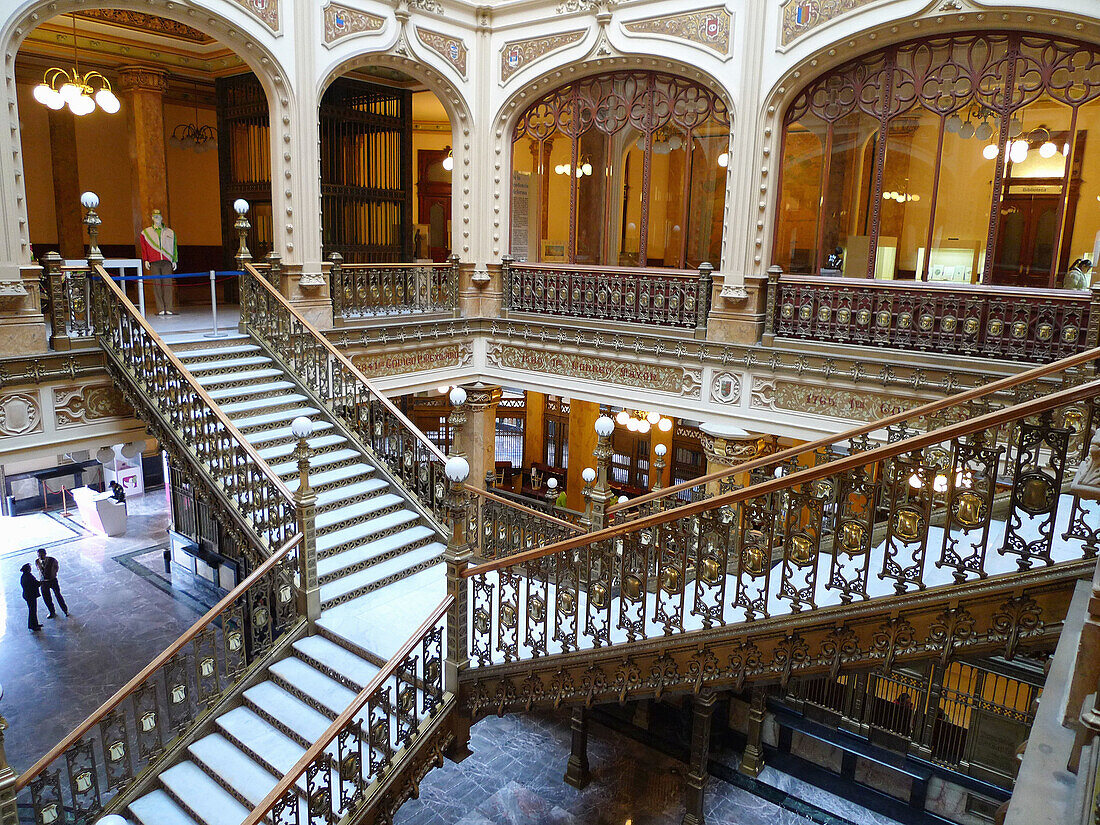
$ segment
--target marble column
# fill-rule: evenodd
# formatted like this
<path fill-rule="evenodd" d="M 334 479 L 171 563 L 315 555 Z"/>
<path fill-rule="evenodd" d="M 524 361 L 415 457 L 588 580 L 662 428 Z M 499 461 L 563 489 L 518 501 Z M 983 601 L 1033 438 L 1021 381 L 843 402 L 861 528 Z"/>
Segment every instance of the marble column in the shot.
<path fill-rule="evenodd" d="M 703 825 L 704 821 L 703 805 L 708 763 L 713 712 L 717 697 L 713 692 L 705 691 L 695 698 L 693 704 L 693 722 L 690 761 L 685 790 L 685 815 L 682 821 L 683 825 Z"/>
<path fill-rule="evenodd" d="M 584 487 L 582 472 L 585 467 L 596 468 L 596 460 L 594 456 L 597 440 L 593 422 L 599 417 L 599 403 L 575 399 L 570 400 L 568 436 L 569 457 L 566 476 L 566 505 L 569 509 L 580 511 L 585 510 Z"/>
<path fill-rule="evenodd" d="M 479 383 L 463 386 L 467 393 L 466 412 L 466 422 L 459 437 L 461 451 L 469 463 L 470 469 L 467 486 L 484 489 L 486 473 L 495 473 L 495 444 L 497 407 L 503 391 L 501 387 Z"/>
<path fill-rule="evenodd" d="M 84 258 L 84 227 L 80 201 L 81 191 L 79 181 L 75 127 L 75 118 L 67 109 L 57 110 L 48 110 L 51 161 L 58 242 L 58 250 L 64 259 Z"/>
<path fill-rule="evenodd" d="M 571 722 L 571 750 L 564 778 L 565 783 L 582 790 L 590 782 L 590 772 L 587 752 L 588 730 L 588 712 L 584 706 L 573 708 Z"/>
<path fill-rule="evenodd" d="M 164 132 L 163 100 L 167 87 L 167 71 L 141 66 L 125 66 L 118 70 L 118 87 L 125 99 L 123 107 L 128 119 L 129 149 L 132 186 L 132 234 L 135 241 L 135 250 L 139 252 L 137 239 L 142 229 L 150 223 L 152 209 L 160 209 L 164 216 L 165 225 L 172 227 L 172 216 L 168 207 L 167 169 Z M 185 237 L 177 240 L 186 242 Z"/>
<path fill-rule="evenodd" d="M 525 391 L 525 419 L 524 442 L 523 469 L 530 469 L 535 462 L 544 462 L 545 454 L 545 418 L 546 396 L 543 392 Z"/>

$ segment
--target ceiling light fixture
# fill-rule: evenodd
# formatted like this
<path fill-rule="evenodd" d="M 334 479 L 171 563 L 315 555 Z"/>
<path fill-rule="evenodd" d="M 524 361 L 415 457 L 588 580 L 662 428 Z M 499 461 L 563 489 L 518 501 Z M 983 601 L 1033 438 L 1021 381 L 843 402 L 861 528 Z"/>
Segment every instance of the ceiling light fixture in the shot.
<path fill-rule="evenodd" d="M 77 53 L 76 16 L 71 14 L 73 26 L 73 69 L 53 67 L 46 70 L 42 82 L 34 88 L 33 93 L 35 100 L 53 110 L 61 110 L 66 104 L 74 115 L 82 116 L 93 112 L 97 106 L 110 115 L 120 110 L 120 103 L 107 78 L 97 71 L 80 72 Z"/>
<path fill-rule="evenodd" d="M 217 141 L 217 132 L 215 128 L 207 124 L 199 126 L 198 101 L 198 86 L 197 81 L 194 85 L 193 101 L 194 105 L 194 123 L 180 124 L 175 127 L 168 141 L 169 145 L 183 149 L 190 149 L 197 153 L 203 153 L 216 147 Z"/>

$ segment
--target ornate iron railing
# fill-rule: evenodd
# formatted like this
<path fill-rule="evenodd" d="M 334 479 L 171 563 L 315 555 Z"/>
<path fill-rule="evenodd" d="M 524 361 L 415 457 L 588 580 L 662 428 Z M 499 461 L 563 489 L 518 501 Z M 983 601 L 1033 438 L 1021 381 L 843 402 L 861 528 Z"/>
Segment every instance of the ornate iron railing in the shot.
<path fill-rule="evenodd" d="M 940 284 L 844 278 L 791 276 L 773 271 L 769 273 L 769 303 L 765 334 L 820 342 L 910 350 L 1038 363 L 1064 357 L 1098 345 L 1095 313 L 1090 314 L 1091 293 L 1082 291 Z"/>
<path fill-rule="evenodd" d="M 499 495 L 499 491 L 489 491 L 473 488 L 466 488 L 471 500 L 466 510 L 468 519 L 466 535 L 475 558 L 486 561 L 506 557 L 522 551 L 534 549 L 584 532 L 585 528 Z"/>
<path fill-rule="evenodd" d="M 521 506 L 572 524 L 580 526 L 586 516 L 585 512 L 570 509 L 556 504 L 556 499 L 538 498 L 519 494 L 507 489 L 493 488 L 492 492 L 511 503 Z"/>
<path fill-rule="evenodd" d="M 91 270 L 86 266 L 64 266 L 62 258 L 55 252 L 50 252 L 42 257 L 43 268 L 41 290 L 44 312 L 49 328 L 51 348 L 55 350 L 69 350 L 75 342 L 89 343 L 95 332 L 91 309 Z"/>
<path fill-rule="evenodd" d="M 534 264 L 515 261 L 507 255 L 502 258 L 503 304 L 505 312 L 523 312 L 695 330 L 701 338 L 705 333 L 711 302 L 713 267 L 705 262 L 697 272 L 679 270 L 600 267 L 577 265 Z"/>
<path fill-rule="evenodd" d="M 201 618 L 16 780 L 16 791 L 25 795 L 37 825 L 61 825 L 66 822 L 90 823 L 111 810 L 113 801 L 139 780 L 157 771 L 162 757 L 217 706 L 280 641 L 301 628 L 300 595 L 294 581 L 303 535 L 294 535 Z"/>
<path fill-rule="evenodd" d="M 431 614 L 250 814 L 242 825 L 256 825 L 267 821 L 275 825 L 315 825 L 355 821 L 382 796 L 382 786 L 395 774 L 402 759 L 424 741 L 424 734 L 451 704 L 444 687 L 444 619 L 454 599 L 448 595 Z"/>
<path fill-rule="evenodd" d="M 253 264 L 247 264 L 240 279 L 241 321 L 253 336 L 267 346 L 277 358 L 345 424 L 389 471 L 433 514 L 439 524 L 445 523 L 446 478 L 444 473 L 445 455 L 330 342 L 295 310 Z"/>
<path fill-rule="evenodd" d="M 832 434 L 656 491 L 607 507 L 607 515 L 620 523 L 643 515 L 700 501 L 713 495 L 735 489 L 742 480 L 774 473 L 777 469 L 794 470 L 809 457 L 816 466 L 849 453 L 867 450 L 873 445 L 869 437 L 876 432 L 885 433 L 889 441 L 938 428 L 1031 399 L 1054 389 L 1082 383 L 1095 374 L 1095 364 L 1100 358 L 1100 348 L 1094 348 L 1024 372 L 909 409 L 888 417 L 854 427 L 836 435 Z"/>
<path fill-rule="evenodd" d="M 374 263 L 370 264 L 345 264 L 339 252 L 331 254 L 330 286 L 335 320 L 436 313 L 456 313 L 459 281 L 459 259 L 454 255 L 447 263 L 425 264 Z"/>
<path fill-rule="evenodd" d="M 164 423 L 165 432 L 158 433 L 162 441 L 175 440 L 174 449 L 185 456 L 190 464 L 204 474 L 207 485 L 220 491 L 269 553 L 283 544 L 300 529 L 308 536 L 312 531 L 302 524 L 292 493 L 177 358 L 103 269 L 97 267 L 92 290 L 92 312 L 99 342 L 108 357 L 108 368 L 118 376 L 121 390 L 135 409 L 147 411 L 147 422 L 157 419 Z"/>
<path fill-rule="evenodd" d="M 471 634 L 468 647 L 473 664 L 483 666 L 554 653 L 668 636 L 966 582 L 1011 572 L 1012 562 L 1021 570 L 1095 556 L 1100 545 L 1100 509 L 1064 491 L 1071 471 L 1084 455 L 1100 421 L 1099 380 L 1010 407 L 780 477 L 758 477 L 751 486 L 464 570 L 470 581 Z M 965 615 L 955 615 L 938 632 L 950 642 L 977 631 Z"/>

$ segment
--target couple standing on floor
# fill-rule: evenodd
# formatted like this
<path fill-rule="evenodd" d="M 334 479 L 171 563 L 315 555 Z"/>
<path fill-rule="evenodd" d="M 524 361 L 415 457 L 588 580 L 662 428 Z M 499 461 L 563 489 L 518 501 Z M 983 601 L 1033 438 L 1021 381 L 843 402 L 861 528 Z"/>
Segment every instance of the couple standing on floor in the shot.
<path fill-rule="evenodd" d="M 42 625 L 38 622 L 37 603 L 40 594 L 48 610 L 48 618 L 56 618 L 56 613 L 53 601 L 54 596 L 65 615 L 69 616 L 66 603 L 61 593 L 58 582 L 59 563 L 56 558 L 48 555 L 45 550 L 40 548 L 37 552 L 38 556 L 35 562 L 40 578 L 35 578 L 31 571 L 31 566 L 28 562 L 21 567 L 21 580 L 22 595 L 28 606 L 28 628 L 33 631 L 42 630 Z"/>

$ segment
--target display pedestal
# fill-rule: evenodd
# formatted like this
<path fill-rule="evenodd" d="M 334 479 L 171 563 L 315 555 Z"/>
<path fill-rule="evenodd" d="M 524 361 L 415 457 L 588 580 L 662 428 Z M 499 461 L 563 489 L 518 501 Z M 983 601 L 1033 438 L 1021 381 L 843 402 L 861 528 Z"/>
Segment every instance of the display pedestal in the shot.
<path fill-rule="evenodd" d="M 101 493 L 89 487 L 81 487 L 71 491 L 72 496 L 77 505 L 82 521 L 88 529 L 105 536 L 116 536 L 125 535 L 127 528 L 127 510 L 124 502 L 119 502 L 112 498 L 110 493 Z"/>

